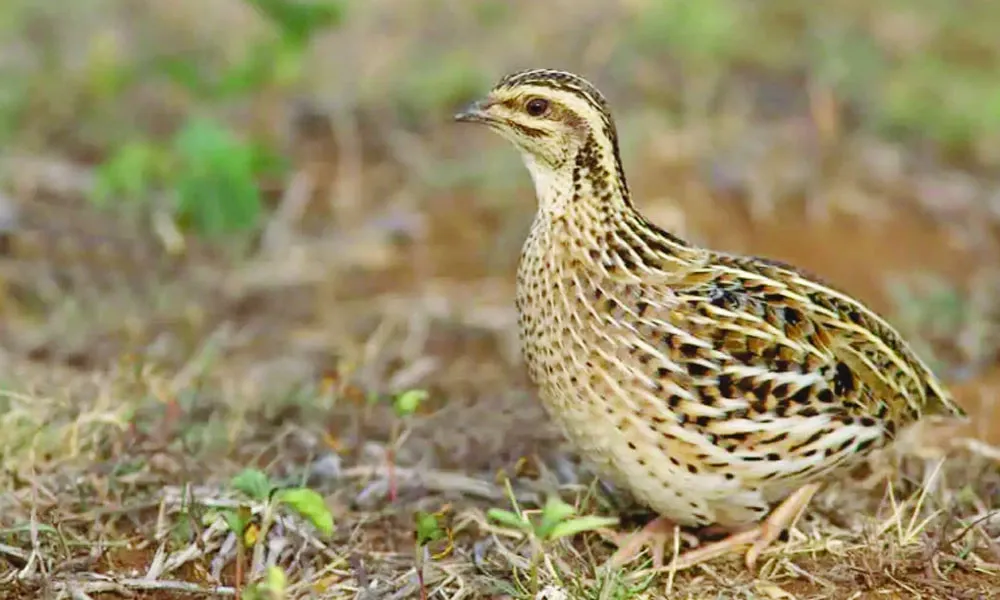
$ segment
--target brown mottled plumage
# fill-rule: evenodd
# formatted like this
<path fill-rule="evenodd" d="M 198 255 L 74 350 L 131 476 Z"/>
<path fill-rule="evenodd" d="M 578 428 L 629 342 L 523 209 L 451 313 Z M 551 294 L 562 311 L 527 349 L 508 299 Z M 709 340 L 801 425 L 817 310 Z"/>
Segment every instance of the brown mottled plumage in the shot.
<path fill-rule="evenodd" d="M 683 566 L 749 543 L 748 566 L 809 500 L 823 478 L 850 465 L 893 439 L 897 431 L 929 411 L 960 413 L 935 377 L 887 322 L 849 296 L 786 264 L 699 248 L 649 223 L 633 206 L 619 156 L 615 127 L 602 94 L 582 78 L 558 70 L 529 70 L 505 76 L 486 97 L 455 118 L 487 125 L 517 145 L 533 178 L 540 206 L 521 256 L 516 299 L 524 356 L 545 407 L 575 445 L 604 475 L 662 515 L 618 553 L 617 563 L 632 557 L 640 542 L 659 541 L 675 524 L 693 526 L 716 524 L 735 533 L 728 539 L 680 558 Z M 654 559 L 662 563 L 662 549 L 654 548 Z M 767 517 L 773 503 L 787 501 Z"/>

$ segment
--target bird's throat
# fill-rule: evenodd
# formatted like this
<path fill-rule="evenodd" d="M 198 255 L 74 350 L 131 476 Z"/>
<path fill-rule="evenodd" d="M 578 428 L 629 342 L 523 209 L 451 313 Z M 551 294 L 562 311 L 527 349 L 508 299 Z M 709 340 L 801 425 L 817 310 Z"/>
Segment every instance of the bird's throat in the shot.
<path fill-rule="evenodd" d="M 648 271 L 677 271 L 701 260 L 703 252 L 646 220 L 633 205 L 616 146 L 613 142 L 600 143 L 591 138 L 581 146 L 577 154 L 560 168 L 553 168 L 528 154 L 524 154 L 524 161 L 534 181 L 538 203 L 536 226 L 551 232 L 555 245 L 572 240 L 571 255 L 584 255 L 607 268 L 613 264 L 621 264 L 625 270 L 638 269 Z"/>

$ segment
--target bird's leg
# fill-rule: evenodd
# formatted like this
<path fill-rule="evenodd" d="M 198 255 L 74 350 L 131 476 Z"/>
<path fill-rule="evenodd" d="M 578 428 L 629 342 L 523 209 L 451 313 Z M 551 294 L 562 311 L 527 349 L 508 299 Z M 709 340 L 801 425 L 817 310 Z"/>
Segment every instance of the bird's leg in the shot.
<path fill-rule="evenodd" d="M 664 565 L 664 550 L 668 542 L 672 542 L 676 527 L 676 523 L 660 515 L 644 526 L 640 531 L 628 534 L 611 533 L 609 536 L 618 549 L 609 560 L 609 566 L 616 568 L 620 567 L 638 557 L 644 547 L 649 547 L 655 569 Z M 684 539 L 693 538 L 690 534 L 679 533 Z M 698 543 L 695 537 L 694 544 Z"/>
<path fill-rule="evenodd" d="M 724 539 L 684 553 L 672 564 L 678 569 L 687 568 L 710 559 L 727 554 L 744 545 L 750 546 L 745 555 L 745 564 L 752 573 L 760 554 L 781 536 L 782 532 L 793 524 L 799 514 L 808 504 L 819 488 L 819 484 L 810 483 L 798 489 L 773 510 L 763 522 L 747 530 L 732 534 Z"/>

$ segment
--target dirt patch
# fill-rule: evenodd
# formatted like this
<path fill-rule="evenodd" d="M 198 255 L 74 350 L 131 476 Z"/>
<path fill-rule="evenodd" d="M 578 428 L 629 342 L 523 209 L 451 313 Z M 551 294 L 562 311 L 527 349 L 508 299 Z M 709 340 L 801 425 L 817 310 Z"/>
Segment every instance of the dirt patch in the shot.
<path fill-rule="evenodd" d="M 954 384 L 951 389 L 957 400 L 972 416 L 979 437 L 989 443 L 1000 447 L 1000 367 L 968 381 Z"/>

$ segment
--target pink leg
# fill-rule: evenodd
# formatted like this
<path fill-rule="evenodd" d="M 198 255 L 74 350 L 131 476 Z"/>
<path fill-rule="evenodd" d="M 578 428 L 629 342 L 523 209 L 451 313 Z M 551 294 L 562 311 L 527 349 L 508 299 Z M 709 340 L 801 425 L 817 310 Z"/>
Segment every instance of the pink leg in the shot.
<path fill-rule="evenodd" d="M 664 566 L 665 547 L 668 543 L 673 541 L 676 526 L 674 522 L 664 517 L 657 517 L 637 532 L 629 534 L 611 534 L 612 540 L 619 548 L 609 560 L 609 564 L 614 567 L 620 567 L 638 557 L 644 547 L 648 547 L 651 553 L 654 568 L 660 568 Z M 694 537 L 688 534 L 680 533 L 686 538 Z"/>
<path fill-rule="evenodd" d="M 677 569 L 687 568 L 708 560 L 727 554 L 742 546 L 750 545 L 745 555 L 745 565 L 753 573 L 757 561 L 763 551 L 779 538 L 784 530 L 791 526 L 799 514 L 808 504 L 819 488 L 819 484 L 806 484 L 783 501 L 762 523 L 749 529 L 731 535 L 724 539 L 684 553 L 674 563 Z"/>

